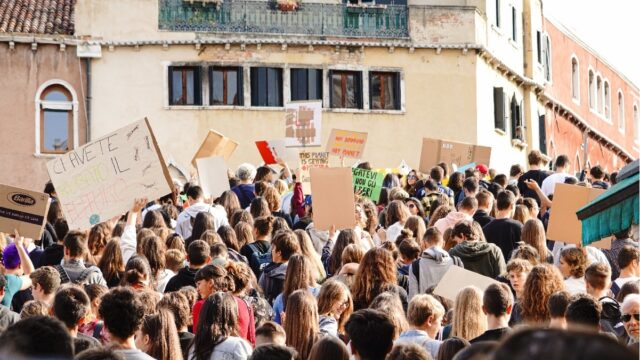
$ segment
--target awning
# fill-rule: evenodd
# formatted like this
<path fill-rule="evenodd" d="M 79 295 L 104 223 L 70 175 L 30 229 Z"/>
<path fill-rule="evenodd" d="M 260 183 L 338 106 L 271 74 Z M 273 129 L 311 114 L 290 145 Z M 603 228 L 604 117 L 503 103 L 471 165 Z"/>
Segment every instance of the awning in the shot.
<path fill-rule="evenodd" d="M 633 175 L 628 176 L 606 191 L 576 212 L 578 217 L 582 222 L 582 244 L 587 245 L 620 231 L 627 229 L 633 224 L 638 224 L 640 219 L 639 200 L 639 193 L 640 175 L 636 168 Z M 637 167 L 637 163 L 632 164 Z"/>

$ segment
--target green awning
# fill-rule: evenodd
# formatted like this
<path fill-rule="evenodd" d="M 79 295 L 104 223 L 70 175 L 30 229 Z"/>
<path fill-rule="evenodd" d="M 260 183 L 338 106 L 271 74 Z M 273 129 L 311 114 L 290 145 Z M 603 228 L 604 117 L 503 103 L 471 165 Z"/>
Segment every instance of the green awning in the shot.
<path fill-rule="evenodd" d="M 582 222 L 582 244 L 586 246 L 601 239 L 628 228 L 633 224 L 638 224 L 640 215 L 639 204 L 639 194 L 640 174 L 638 173 L 624 179 L 603 193 L 588 204 L 578 210 L 576 213 L 578 217 Z"/>

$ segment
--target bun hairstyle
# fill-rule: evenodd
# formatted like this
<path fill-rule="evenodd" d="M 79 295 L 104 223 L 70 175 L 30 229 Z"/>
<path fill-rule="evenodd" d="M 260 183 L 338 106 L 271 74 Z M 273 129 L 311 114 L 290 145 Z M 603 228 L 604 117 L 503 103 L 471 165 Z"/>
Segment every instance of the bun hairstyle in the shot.
<path fill-rule="evenodd" d="M 271 234 L 273 229 L 274 217 L 275 216 L 268 215 L 270 216 L 265 216 L 259 217 L 254 220 L 254 228 L 257 232 L 258 236 L 267 236 Z"/>
<path fill-rule="evenodd" d="M 202 280 L 213 280 L 213 284 L 216 291 L 233 292 L 235 289 L 235 284 L 234 279 L 223 267 L 216 265 L 207 265 L 202 268 L 198 270 L 195 276 L 195 282 Z"/>
<path fill-rule="evenodd" d="M 148 261 L 144 256 L 136 255 L 129 259 L 125 268 L 125 272 L 122 285 L 129 285 L 135 287 L 146 287 L 155 288 L 155 284 L 153 284 L 153 277 L 151 273 L 151 269 Z"/>

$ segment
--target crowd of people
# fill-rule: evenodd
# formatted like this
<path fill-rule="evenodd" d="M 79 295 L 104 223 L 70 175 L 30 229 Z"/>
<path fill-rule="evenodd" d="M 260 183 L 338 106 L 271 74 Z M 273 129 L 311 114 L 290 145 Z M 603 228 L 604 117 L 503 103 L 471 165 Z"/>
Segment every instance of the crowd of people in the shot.
<path fill-rule="evenodd" d="M 554 171 L 547 171 L 542 154 L 531 150 L 526 173 L 519 164 L 512 166 L 509 174 L 500 174 L 482 164 L 460 173 L 441 163 L 426 174 L 413 170 L 405 175 L 387 174 L 378 202 L 356 195 L 354 214 L 357 226 L 347 229 L 317 229 L 313 222 L 313 196 L 303 194 L 302 186 L 283 161 L 280 170 L 243 163 L 229 179 L 231 189 L 215 199 L 207 198 L 196 181 L 180 185 L 176 180 L 174 192 L 160 199 L 133 199 L 128 213 L 84 230 L 70 229 L 51 183 L 44 189 L 53 197 L 41 239 L 27 239 L 17 233 L 0 235 L 3 274 L 0 278 L 0 358 L 170 360 L 259 359 L 438 359 L 637 359 L 640 336 L 640 252 L 636 225 L 614 234 L 610 249 L 577 246 L 547 239 L 546 231 L 557 182 L 605 188 L 616 182 L 616 173 L 607 174 L 597 165 L 585 176 L 573 177 L 568 156 L 554 158 Z M 434 288 L 453 265 L 498 280 L 483 290 L 475 286 L 462 287 L 454 298 L 439 297 Z M 371 170 L 371 164 L 362 161 L 356 166 Z"/>

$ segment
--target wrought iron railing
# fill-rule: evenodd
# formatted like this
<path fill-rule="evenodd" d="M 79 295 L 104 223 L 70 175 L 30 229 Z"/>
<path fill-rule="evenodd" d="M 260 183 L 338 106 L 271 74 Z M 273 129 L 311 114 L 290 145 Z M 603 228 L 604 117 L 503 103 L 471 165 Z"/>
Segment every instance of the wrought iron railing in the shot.
<path fill-rule="evenodd" d="M 355 7 L 344 4 L 326 4 L 301 1 L 299 8 L 292 11 L 279 11 L 273 2 L 266 1 L 227 0 L 217 5 L 198 2 L 191 3 L 183 0 L 159 0 L 159 29 L 171 31 L 245 33 L 280 34 L 291 34 L 315 36 L 334 36 L 384 38 L 408 38 L 408 7 L 404 5 L 388 5 L 376 7 Z"/>

